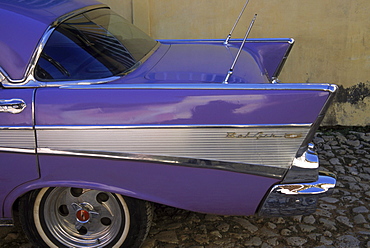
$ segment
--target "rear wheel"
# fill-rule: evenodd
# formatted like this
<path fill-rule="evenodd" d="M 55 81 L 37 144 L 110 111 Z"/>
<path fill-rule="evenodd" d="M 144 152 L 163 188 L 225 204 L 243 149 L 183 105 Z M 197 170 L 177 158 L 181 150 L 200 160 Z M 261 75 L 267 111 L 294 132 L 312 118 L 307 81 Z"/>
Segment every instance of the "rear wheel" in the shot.
<path fill-rule="evenodd" d="M 20 220 L 23 228 L 30 241 L 38 246 L 45 247 L 139 247 L 145 238 L 150 228 L 152 213 L 152 208 L 150 203 L 108 192 L 78 188 L 44 188 L 40 190 L 33 191 L 23 196 L 20 201 Z"/>

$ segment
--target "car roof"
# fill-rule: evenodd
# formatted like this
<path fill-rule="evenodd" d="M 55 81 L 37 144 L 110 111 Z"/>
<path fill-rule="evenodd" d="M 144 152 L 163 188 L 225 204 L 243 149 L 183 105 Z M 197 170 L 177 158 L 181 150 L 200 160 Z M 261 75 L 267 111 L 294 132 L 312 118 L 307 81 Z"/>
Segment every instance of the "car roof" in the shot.
<path fill-rule="evenodd" d="M 0 24 L 0 66 L 8 75 L 13 80 L 20 80 L 24 77 L 27 67 L 36 48 L 41 38 L 49 26 L 60 17 L 75 10 L 100 3 L 94 0 L 34 0 L 30 1 L 18 0 L 0 0 Z"/>

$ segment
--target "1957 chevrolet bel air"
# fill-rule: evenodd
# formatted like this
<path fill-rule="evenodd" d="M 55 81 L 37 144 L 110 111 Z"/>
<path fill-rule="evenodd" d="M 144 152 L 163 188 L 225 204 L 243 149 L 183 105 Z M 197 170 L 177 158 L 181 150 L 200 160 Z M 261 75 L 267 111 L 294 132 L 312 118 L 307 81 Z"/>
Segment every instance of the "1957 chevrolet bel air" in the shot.
<path fill-rule="evenodd" d="M 337 182 L 333 174 L 318 172 L 318 158 L 310 142 L 332 100 L 337 87 L 330 84 L 287 84 L 278 82 L 277 77 L 294 42 L 292 39 L 246 39 L 208 40 L 153 40 L 107 7 L 92 0 L 30 1 L 0 0 L 0 138 L 0 210 L 1 224 L 12 222 L 14 211 L 19 211 L 20 222 L 29 238 L 34 244 L 44 247 L 139 247 L 147 234 L 151 220 L 153 202 L 193 211 L 226 215 L 245 215 L 280 216 L 310 213 L 315 211 L 317 199 L 331 192 Z"/>

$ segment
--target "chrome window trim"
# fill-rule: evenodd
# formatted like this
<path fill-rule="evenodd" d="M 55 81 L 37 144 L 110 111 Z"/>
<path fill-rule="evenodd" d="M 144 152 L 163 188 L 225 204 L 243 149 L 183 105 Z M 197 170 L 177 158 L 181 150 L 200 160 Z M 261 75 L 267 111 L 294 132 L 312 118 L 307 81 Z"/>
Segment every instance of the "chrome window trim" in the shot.
<path fill-rule="evenodd" d="M 59 87 L 69 85 L 85 85 L 85 86 L 97 84 L 101 84 L 117 80 L 118 79 L 122 77 L 118 76 L 112 76 L 112 77 L 97 79 L 80 80 L 70 81 L 72 80 L 60 81 L 43 81 L 41 82 L 45 84 L 45 87 Z"/>
<path fill-rule="evenodd" d="M 80 85 L 67 85 L 59 87 L 62 89 L 183 89 L 214 90 L 291 90 L 314 91 L 318 91 L 335 92 L 337 87 L 336 85 L 328 84 L 319 84 L 285 83 L 280 83 L 270 84 L 266 83 L 258 84 L 232 84 L 210 83 L 196 84 L 198 83 L 176 84 L 156 84 L 120 84 L 98 85 L 92 85 L 88 86 Z"/>
<path fill-rule="evenodd" d="M 45 83 L 35 80 L 34 75 L 34 70 L 44 47 L 49 38 L 55 29 L 61 22 L 66 20 L 74 16 L 90 10 L 101 8 L 106 8 L 106 5 L 101 4 L 99 5 L 87 6 L 87 7 L 79 9 L 64 15 L 60 17 L 50 25 L 42 36 L 34 51 L 30 61 L 32 61 L 28 65 L 26 69 L 25 74 L 22 79 L 15 80 L 10 78 L 3 68 L 0 67 L 0 71 L 5 78 L 2 83 L 4 87 L 40 87 L 45 86 Z"/>
<path fill-rule="evenodd" d="M 50 25 L 42 36 L 34 51 L 29 64 L 26 69 L 25 74 L 22 79 L 15 80 L 10 78 L 10 77 L 2 67 L 0 67 L 0 82 L 4 88 L 20 88 L 51 87 L 57 87 L 67 85 L 83 85 L 100 84 L 116 80 L 123 76 L 128 74 L 134 70 L 144 62 L 158 49 L 161 44 L 157 42 L 156 46 L 153 47 L 149 53 L 144 56 L 141 60 L 137 62 L 137 66 L 131 70 L 122 75 L 118 76 L 114 76 L 106 78 L 86 80 L 55 81 L 40 81 L 35 79 L 34 73 L 36 65 L 47 42 L 53 32 L 58 25 L 67 20 L 75 16 L 91 10 L 106 8 L 110 9 L 107 5 L 103 4 L 99 4 L 85 7 L 71 12 L 64 15 L 60 17 Z"/>
<path fill-rule="evenodd" d="M 33 74 L 33 73 L 42 51 L 46 43 L 53 31 L 54 31 L 55 27 L 53 27 L 49 26 L 41 38 L 32 56 L 31 57 L 31 61 L 28 65 L 26 69 L 24 77 L 22 79 L 16 80 L 11 79 L 7 73 L 1 68 L 0 67 L 0 71 L 4 74 L 5 78 L 5 79 L 2 83 L 2 84 L 5 88 L 9 87 L 40 87 L 45 86 L 45 83 L 36 81 Z"/>

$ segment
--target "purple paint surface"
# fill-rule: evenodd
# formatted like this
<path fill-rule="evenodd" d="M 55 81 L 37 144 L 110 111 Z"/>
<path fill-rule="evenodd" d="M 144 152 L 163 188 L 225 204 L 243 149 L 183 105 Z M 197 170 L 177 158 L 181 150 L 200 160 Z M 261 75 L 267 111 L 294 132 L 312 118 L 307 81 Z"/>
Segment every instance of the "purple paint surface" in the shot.
<path fill-rule="evenodd" d="M 222 83 L 232 64 L 239 48 L 233 47 L 226 47 L 219 44 L 215 45 L 199 44 L 190 44 L 177 44 L 171 45 L 166 54 L 146 75 L 145 78 L 151 81 L 157 81 L 161 82 L 166 81 L 174 83 L 179 82 L 213 82 Z M 261 72 L 262 68 L 250 53 L 243 51 L 240 56 L 234 69 L 232 77 L 230 77 L 229 83 L 268 83 L 266 76 Z"/>
<path fill-rule="evenodd" d="M 283 59 L 288 55 L 289 50 L 293 44 L 293 39 L 277 38 L 275 39 L 248 39 L 243 48 L 243 50 L 251 55 L 259 65 L 261 67 L 261 71 L 266 71 L 268 76 L 269 80 L 272 80 L 272 76 L 276 77 L 275 73 L 277 73 L 278 68 L 281 64 Z M 199 44 L 203 45 L 223 47 L 229 52 L 229 57 L 231 54 L 233 59 L 235 55 L 229 51 L 232 49 L 239 48 L 242 42 L 241 40 L 231 40 L 227 49 L 223 44 L 223 40 L 161 40 L 161 43 L 164 44 L 171 45 L 169 44 L 195 45 Z M 230 60 L 226 57 L 226 61 Z M 220 62 L 220 59 L 215 61 Z M 246 70 L 246 69 L 243 65 L 243 69 Z M 231 63 L 228 65 L 231 66 Z"/>
<path fill-rule="evenodd" d="M 0 126 L 27 129 L 31 132 L 34 125 L 57 126 L 69 126 L 78 125 L 84 126 L 179 125 L 270 125 L 309 124 L 314 123 L 331 93 L 322 90 L 266 89 L 219 89 L 171 88 L 162 89 L 108 88 L 102 89 L 45 87 L 34 89 L 2 89 L 1 100 L 22 99 L 28 105 L 21 114 L 1 113 Z M 27 191 L 44 187 L 78 187 L 104 190 L 193 211 L 230 215 L 248 215 L 254 213 L 266 193 L 279 180 L 270 178 L 215 169 L 205 169 L 162 164 L 80 157 L 43 155 L 27 154 L 0 152 L 0 180 L 3 186 L 0 195 L 0 202 L 4 201 L 4 209 L 0 206 L 1 215 L 11 218 L 11 206 L 18 197 Z M 107 86 L 177 84 L 189 85 L 202 83 L 210 85 L 221 84 L 224 79 L 236 55 L 240 41 L 231 42 L 228 47 L 219 42 L 210 41 L 184 42 L 162 44 L 157 51 L 133 72 L 113 82 L 103 84 Z M 91 0 L 62 0 L 60 1 L 7 1 L 0 3 L 0 16 L 7 20 L 8 25 L 0 25 L 0 33 L 4 34 L 0 41 L 0 65 L 12 79 L 22 79 L 37 45 L 49 25 L 59 17 L 71 11 L 98 3 Z M 247 85 L 268 85 L 291 46 L 287 39 L 278 41 L 248 42 L 243 50 L 229 82 Z M 31 102 L 35 92 L 35 103 Z"/>
<path fill-rule="evenodd" d="M 10 153 L 0 152 L 0 180 L 1 184 L 0 197 L 0 202 L 3 203 L 5 199 L 12 190 L 18 186 L 26 182 L 37 179 L 39 177 L 38 170 L 36 155 L 34 154 L 26 154 Z M 11 204 L 8 208 L 4 209 L 7 214 L 4 216 L 10 218 L 12 217 L 11 212 Z M 0 204 L 0 216 L 3 216 L 3 206 L 4 205 Z M 15 199 L 11 199 L 12 204 Z"/>
<path fill-rule="evenodd" d="M 245 174 L 215 170 L 185 167 L 161 164 L 113 160 L 93 159 L 80 157 L 54 156 L 40 155 L 41 179 L 24 186 L 21 190 L 29 190 L 33 188 L 49 186 L 60 186 L 94 188 L 107 191 L 114 192 L 133 197 L 193 211 L 217 214 L 232 215 L 247 215 L 254 214 L 260 202 L 268 190 L 273 184 L 279 182 L 275 179 L 267 178 Z M 12 196 L 22 193 L 15 191 Z"/>
<path fill-rule="evenodd" d="M 37 89 L 36 100 L 36 125 L 155 125 L 162 124 L 185 125 L 237 125 L 270 124 L 305 124 L 314 122 L 327 99 L 329 93 L 321 91 L 268 90 L 221 90 L 149 89 L 131 89 L 77 90 L 50 88 Z"/>

